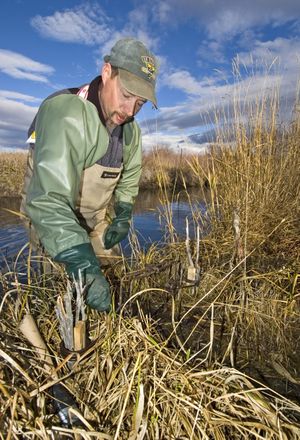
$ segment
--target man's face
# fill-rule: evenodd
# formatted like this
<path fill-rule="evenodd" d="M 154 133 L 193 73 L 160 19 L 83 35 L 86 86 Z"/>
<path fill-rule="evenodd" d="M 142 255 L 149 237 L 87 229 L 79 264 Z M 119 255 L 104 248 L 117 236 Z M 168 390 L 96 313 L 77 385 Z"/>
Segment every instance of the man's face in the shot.
<path fill-rule="evenodd" d="M 124 88 L 122 86 L 118 75 L 111 78 L 111 68 L 110 64 L 104 64 L 102 71 L 102 79 L 101 100 L 101 105 L 105 120 L 108 124 L 121 125 L 136 115 L 146 101 L 146 100 L 140 97 L 133 95 Z"/>

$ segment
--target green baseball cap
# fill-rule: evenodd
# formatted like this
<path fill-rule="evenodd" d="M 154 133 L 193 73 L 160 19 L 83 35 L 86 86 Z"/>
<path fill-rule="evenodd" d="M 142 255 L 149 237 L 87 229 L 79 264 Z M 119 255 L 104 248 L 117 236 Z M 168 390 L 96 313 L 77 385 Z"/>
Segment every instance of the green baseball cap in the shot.
<path fill-rule="evenodd" d="M 104 56 L 104 61 L 119 69 L 119 76 L 122 86 L 128 91 L 134 95 L 143 98 L 152 102 L 157 109 L 157 100 L 155 94 L 155 88 L 157 69 L 157 62 L 154 55 L 148 50 L 142 42 L 132 38 L 126 38 L 120 40 L 112 47 L 110 55 Z"/>

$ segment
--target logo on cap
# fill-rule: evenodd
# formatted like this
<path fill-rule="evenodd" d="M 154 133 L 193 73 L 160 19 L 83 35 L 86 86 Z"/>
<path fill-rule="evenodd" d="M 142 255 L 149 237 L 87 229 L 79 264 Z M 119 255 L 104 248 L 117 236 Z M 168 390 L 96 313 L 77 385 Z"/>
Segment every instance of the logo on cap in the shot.
<path fill-rule="evenodd" d="M 144 64 L 141 68 L 142 71 L 147 74 L 148 78 L 151 79 L 155 80 L 155 74 L 156 70 L 154 60 L 152 57 L 148 56 L 141 56 L 141 58 Z"/>

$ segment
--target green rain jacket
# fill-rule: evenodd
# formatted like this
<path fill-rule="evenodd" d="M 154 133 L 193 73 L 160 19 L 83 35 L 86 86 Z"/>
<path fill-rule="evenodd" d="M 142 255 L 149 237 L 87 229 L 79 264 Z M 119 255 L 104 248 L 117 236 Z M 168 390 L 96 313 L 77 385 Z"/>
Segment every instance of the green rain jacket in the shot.
<path fill-rule="evenodd" d="M 77 245 L 90 242 L 88 234 L 80 225 L 75 213 L 75 208 L 80 187 L 81 177 L 83 170 L 90 167 L 103 157 L 107 149 L 109 141 L 109 133 L 99 117 L 98 111 L 94 104 L 75 95 L 62 94 L 44 101 L 38 112 L 35 125 L 36 138 L 33 161 L 33 173 L 27 189 L 25 209 L 46 251 L 53 257 L 65 250 Z M 137 124 L 134 120 L 125 124 L 123 130 L 123 170 L 114 192 L 115 200 L 133 203 L 138 191 L 138 186 L 141 170 L 141 133 Z"/>

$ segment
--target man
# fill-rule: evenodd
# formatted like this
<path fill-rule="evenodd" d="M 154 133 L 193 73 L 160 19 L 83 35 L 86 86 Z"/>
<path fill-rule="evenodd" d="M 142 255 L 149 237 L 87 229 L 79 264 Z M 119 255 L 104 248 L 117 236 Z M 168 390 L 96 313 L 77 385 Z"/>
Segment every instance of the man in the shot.
<path fill-rule="evenodd" d="M 146 101 L 151 101 L 156 108 L 155 86 L 157 65 L 155 58 L 142 43 L 134 39 L 122 39 L 115 44 L 110 55 L 105 56 L 102 75 L 83 87 L 64 90 L 52 95 L 43 102 L 29 130 L 30 151 L 22 205 L 21 209 L 28 215 L 32 228 L 46 251 L 56 262 L 63 263 L 69 276 L 78 277 L 79 269 L 82 273 L 84 281 L 88 286 L 86 301 L 89 306 L 100 311 L 109 311 L 111 302 L 110 287 L 101 270 L 96 254 L 101 256 L 101 251 L 107 252 L 127 236 L 135 198 L 138 192 L 138 184 L 141 171 L 141 133 L 134 117 Z M 113 195 L 114 198 L 115 217 L 109 225 L 107 221 L 107 210 Z"/>

